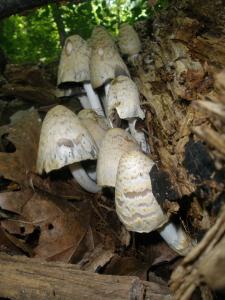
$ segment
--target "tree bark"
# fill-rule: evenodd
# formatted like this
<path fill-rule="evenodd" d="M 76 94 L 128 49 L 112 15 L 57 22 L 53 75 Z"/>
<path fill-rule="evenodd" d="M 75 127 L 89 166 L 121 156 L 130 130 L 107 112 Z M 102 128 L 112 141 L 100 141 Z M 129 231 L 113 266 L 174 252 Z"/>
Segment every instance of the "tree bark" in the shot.
<path fill-rule="evenodd" d="M 189 196 L 196 192 L 197 188 L 191 179 L 187 169 L 185 157 L 186 146 L 192 138 L 190 128 L 210 122 L 206 115 L 192 106 L 191 101 L 198 99 L 210 99 L 215 95 L 214 76 L 225 67 L 225 47 L 224 30 L 225 10 L 222 1 L 211 1 L 207 3 L 202 0 L 186 0 L 181 1 L 175 0 L 162 11 L 146 21 L 138 23 L 135 27 L 143 40 L 143 51 L 136 60 L 137 69 L 133 77 L 143 98 L 143 102 L 146 109 L 146 121 L 149 133 L 157 137 L 159 141 L 149 138 L 152 153 L 157 156 L 158 166 L 154 167 L 150 173 L 153 183 L 153 193 L 160 203 L 166 198 L 172 200 Z M 195 142 L 199 140 L 195 134 L 193 137 Z M 199 181 L 203 182 L 207 178 L 203 177 Z"/>
<path fill-rule="evenodd" d="M 12 15 L 24 13 L 26 10 L 26 13 L 33 12 L 38 8 L 42 6 L 47 5 L 53 3 L 57 3 L 60 1 L 56 0 L 32 0 L 34 1 L 26 0 L 1 0 L 0 9 L 0 20 L 11 16 Z M 67 1 L 76 4 L 82 3 L 86 1 L 87 0 L 70 0 L 72 1 Z"/>

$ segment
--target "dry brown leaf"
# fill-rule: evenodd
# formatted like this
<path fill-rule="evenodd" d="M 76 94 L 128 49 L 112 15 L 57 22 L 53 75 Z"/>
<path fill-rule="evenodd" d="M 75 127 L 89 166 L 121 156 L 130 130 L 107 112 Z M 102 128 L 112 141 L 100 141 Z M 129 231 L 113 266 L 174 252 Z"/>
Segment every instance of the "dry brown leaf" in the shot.
<path fill-rule="evenodd" d="M 26 174 L 27 171 L 31 171 L 35 172 L 36 164 L 37 151 L 41 125 L 39 121 L 39 115 L 35 109 L 31 109 L 20 113 L 20 118 L 14 118 L 11 124 L 0 127 L 1 144 L 3 144 L 2 151 L 4 151 L 4 143 L 10 142 L 11 148 L 10 152 L 8 154 L 6 146 L 5 152 L 0 152 L 0 159 L 1 163 L 0 168 L 0 176 L 10 181 L 17 186 L 17 189 L 3 190 L 0 194 L 0 204 L 1 208 L 7 210 L 20 214 L 22 207 L 34 192 L 30 189 Z"/>
<path fill-rule="evenodd" d="M 85 200 L 79 203 L 80 207 L 76 210 L 71 208 L 71 211 L 62 213 L 57 216 L 49 218 L 42 222 L 40 226 L 41 232 L 38 245 L 35 249 L 35 256 L 43 259 L 47 259 L 49 261 L 55 261 L 55 260 L 67 262 L 70 260 L 84 236 L 87 230 L 89 225 L 91 206 L 90 200 Z"/>
<path fill-rule="evenodd" d="M 24 255 L 24 253 L 26 253 L 30 255 L 32 258 L 33 254 L 33 253 L 29 246 L 28 246 L 21 241 L 17 238 L 10 234 L 6 231 L 4 229 L 0 228 L 0 250 L 3 252 L 13 255 Z"/>
<path fill-rule="evenodd" d="M 62 175 L 62 180 L 61 180 L 59 175 L 56 180 L 52 180 L 52 174 L 46 174 L 41 176 L 36 174 L 32 172 L 29 172 L 28 177 L 32 180 L 32 184 L 40 190 L 55 195 L 68 199 L 73 199 L 80 200 L 84 198 L 90 197 L 90 193 L 87 192 L 79 186 L 79 184 L 73 179 L 69 179 L 65 177 L 69 174 L 63 174 L 63 170 L 58 170 L 57 173 Z"/>

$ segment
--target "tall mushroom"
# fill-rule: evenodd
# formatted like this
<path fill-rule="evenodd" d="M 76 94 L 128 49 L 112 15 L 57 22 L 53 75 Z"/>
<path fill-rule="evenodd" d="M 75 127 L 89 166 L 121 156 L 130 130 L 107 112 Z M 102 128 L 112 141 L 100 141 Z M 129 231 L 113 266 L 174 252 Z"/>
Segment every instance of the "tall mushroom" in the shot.
<path fill-rule="evenodd" d="M 75 83 L 82 83 L 84 89 L 87 94 L 88 99 L 90 103 L 91 108 L 92 108 L 99 114 L 104 115 L 101 104 L 100 100 L 97 94 L 93 89 L 90 80 L 90 73 L 89 64 L 91 53 L 91 49 L 87 42 L 78 35 L 74 35 L 66 39 L 65 44 L 62 51 L 58 72 L 57 82 L 58 88 L 62 87 L 65 83 L 77 82 Z M 83 99 L 79 98 L 83 107 L 87 107 L 86 103 L 83 103 Z"/>
<path fill-rule="evenodd" d="M 154 163 L 151 159 L 141 152 L 136 150 L 131 150 L 123 154 L 120 159 L 117 172 L 115 191 L 115 196 L 116 210 L 119 218 L 128 230 L 136 232 L 150 232 L 154 230 L 158 230 L 160 234 L 170 247 L 180 255 L 185 255 L 193 248 L 195 241 L 188 237 L 180 225 L 177 226 L 169 220 L 169 218 L 165 212 L 157 202 L 152 192 L 152 187 L 149 173 Z"/>
<path fill-rule="evenodd" d="M 114 110 L 116 110 L 120 118 L 128 120 L 129 127 L 132 135 L 137 141 L 140 145 L 143 151 L 150 152 L 146 141 L 145 136 L 142 130 L 135 130 L 135 124 L 138 118 L 144 119 L 145 115 L 140 106 L 139 94 L 136 85 L 129 77 L 121 75 L 114 79 L 113 80 L 110 85 L 107 97 L 107 111 L 106 115 L 108 115 L 110 119 L 114 113 Z"/>
<path fill-rule="evenodd" d="M 93 160 L 97 159 L 98 153 L 98 148 L 90 133 L 80 121 L 79 117 L 75 115 L 72 111 L 62 105 L 58 105 L 53 108 L 47 113 L 42 125 L 39 144 L 36 169 L 37 173 L 41 174 L 44 172 L 49 173 L 50 171 L 59 169 L 66 165 L 68 165 L 76 181 L 86 190 L 92 193 L 95 193 L 101 189 L 95 182 L 88 177 L 80 162 L 89 159 Z"/>

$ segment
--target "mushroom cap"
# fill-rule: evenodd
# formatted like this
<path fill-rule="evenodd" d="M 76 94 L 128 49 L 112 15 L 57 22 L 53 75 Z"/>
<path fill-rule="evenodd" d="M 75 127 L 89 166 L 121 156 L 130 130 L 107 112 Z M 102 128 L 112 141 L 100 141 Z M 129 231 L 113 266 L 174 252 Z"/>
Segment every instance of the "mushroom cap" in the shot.
<path fill-rule="evenodd" d="M 119 218 L 128 230 L 138 232 L 150 232 L 162 226 L 168 221 L 168 217 L 156 200 L 152 192 L 152 186 L 149 174 L 152 167 L 155 163 L 148 157 L 140 151 L 132 150 L 123 154 L 120 159 L 117 172 L 115 191 L 115 196 L 116 210 Z"/>
<path fill-rule="evenodd" d="M 107 113 L 109 117 L 112 114 L 114 109 L 116 109 L 118 114 L 121 119 L 126 119 L 136 117 L 143 119 L 146 116 L 140 107 L 140 103 L 138 90 L 135 83 L 128 77 L 121 75 L 116 78 L 111 82 L 108 93 L 107 98 Z"/>
<path fill-rule="evenodd" d="M 67 38 L 64 45 L 61 56 L 58 70 L 57 85 L 66 82 L 75 82 L 90 81 L 90 75 L 89 62 L 91 53 L 91 49 L 88 43 L 78 35 L 74 35 Z"/>
<path fill-rule="evenodd" d="M 113 47 L 118 53 L 119 51 L 119 50 L 116 44 L 116 42 L 114 38 L 109 32 L 106 28 L 100 25 L 96 25 L 98 26 L 95 26 L 92 32 L 92 34 L 90 42 L 90 46 L 93 48 L 95 48 L 101 46 L 106 46 Z"/>
<path fill-rule="evenodd" d="M 92 49 L 92 53 L 90 61 L 90 69 L 91 83 L 94 89 L 99 87 L 107 81 L 107 80 L 116 78 L 115 77 L 115 70 L 117 66 L 121 67 L 126 73 L 129 77 L 129 70 L 117 51 L 113 48 L 108 46 L 102 46 Z"/>
<path fill-rule="evenodd" d="M 128 55 L 138 54 L 142 49 L 142 47 L 140 39 L 138 33 L 134 30 L 132 26 L 127 23 L 122 23 L 124 24 L 121 24 L 117 41 L 119 48 L 122 54 L 130 54 Z"/>
<path fill-rule="evenodd" d="M 100 149 L 102 141 L 106 133 L 111 127 L 108 119 L 102 116 L 97 114 L 93 109 L 82 109 L 78 114 L 78 116 L 83 124 L 88 130 L 92 136 L 96 143 L 99 149 Z"/>
<path fill-rule="evenodd" d="M 119 160 L 122 154 L 131 149 L 142 150 L 136 141 L 133 137 L 132 137 L 130 133 L 120 128 L 111 128 L 105 135 L 102 141 L 101 147 L 99 153 L 96 172 L 97 172 L 97 182 L 99 186 L 106 186 L 115 187 L 116 179 L 117 168 L 119 163 Z"/>
<path fill-rule="evenodd" d="M 53 108 L 47 113 L 42 125 L 39 143 L 38 154 L 36 168 L 36 173 L 42 174 L 45 169 L 46 173 L 51 171 L 73 163 L 88 159 L 97 159 L 98 148 L 95 142 L 89 132 L 81 122 L 78 116 L 77 116 L 70 110 L 62 105 L 58 105 Z"/>

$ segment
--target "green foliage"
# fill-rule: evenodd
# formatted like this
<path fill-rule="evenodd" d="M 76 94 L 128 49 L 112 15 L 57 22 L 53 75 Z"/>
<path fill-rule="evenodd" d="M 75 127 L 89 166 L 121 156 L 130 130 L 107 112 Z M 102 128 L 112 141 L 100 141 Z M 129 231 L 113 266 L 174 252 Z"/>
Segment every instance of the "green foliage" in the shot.
<path fill-rule="evenodd" d="M 87 0 L 89 1 L 76 5 L 69 3 L 65 6 L 53 5 L 44 6 L 33 13 L 22 17 L 17 15 L 4 20 L 0 22 L 0 44 L 6 53 L 14 63 L 42 60 L 50 61 L 60 56 L 61 52 L 61 48 L 59 40 L 59 30 L 65 31 L 67 37 L 71 35 L 78 34 L 85 39 L 90 38 L 93 28 L 97 25 L 102 25 L 108 29 L 115 37 L 118 35 L 118 29 L 121 23 L 126 22 L 132 25 L 140 20 L 145 19 L 149 16 L 154 13 L 153 10 L 147 7 L 147 0 Z M 159 0 L 155 8 L 156 11 L 166 6 L 168 0 Z M 58 17 L 61 22 L 56 22 Z"/>

